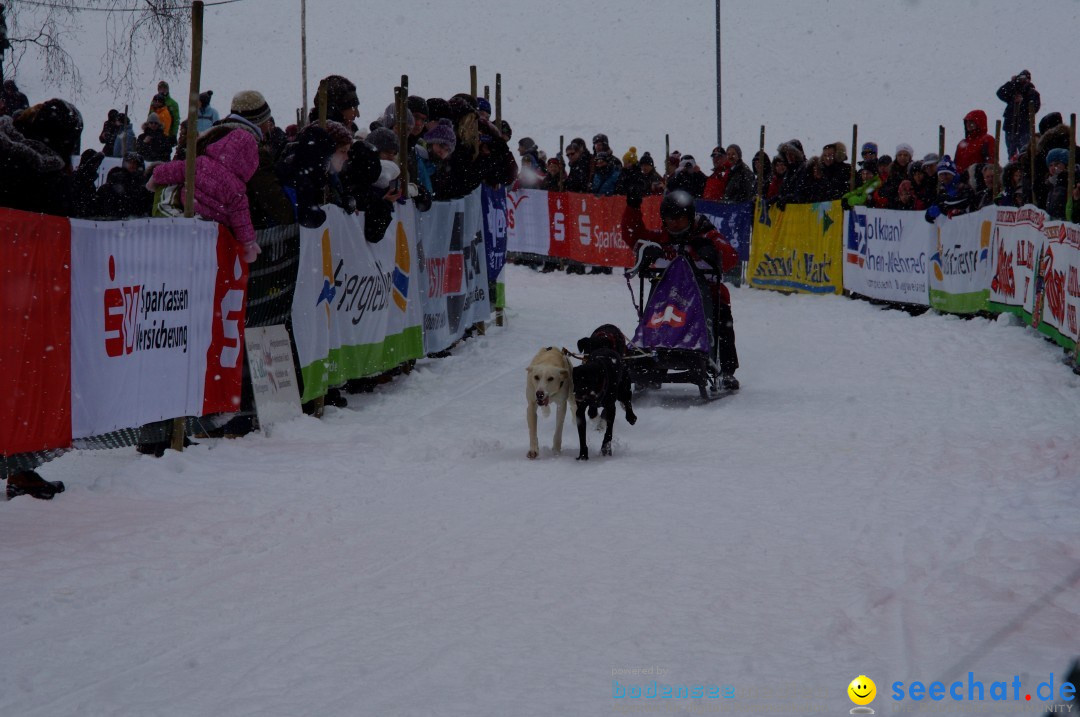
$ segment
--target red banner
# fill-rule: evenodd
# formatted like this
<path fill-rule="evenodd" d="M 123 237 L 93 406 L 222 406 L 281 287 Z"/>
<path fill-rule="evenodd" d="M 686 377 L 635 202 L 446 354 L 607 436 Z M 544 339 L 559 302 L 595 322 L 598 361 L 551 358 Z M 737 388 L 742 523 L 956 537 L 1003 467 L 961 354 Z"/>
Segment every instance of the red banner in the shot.
<path fill-rule="evenodd" d="M 9 454 L 70 446 L 71 440 L 70 264 L 70 224 L 66 218 L 0 209 L 0 334 L 3 338 L 0 342 L 0 454 Z"/>
<path fill-rule="evenodd" d="M 634 262 L 634 256 L 630 246 L 625 241 L 621 219 L 626 206 L 625 196 L 602 197 L 586 194 L 550 192 L 548 196 L 551 244 L 549 255 L 592 265 L 630 267 Z M 651 229 L 659 228 L 659 195 L 645 198 L 642 208 L 645 224 Z"/>
<path fill-rule="evenodd" d="M 217 270 L 214 292 L 214 315 L 212 327 L 211 343 L 207 351 L 203 408 L 203 414 L 234 411 L 239 410 L 241 397 L 243 349 L 243 332 L 245 317 L 248 267 L 239 257 L 239 245 L 225 226 L 219 225 L 217 243 Z"/>

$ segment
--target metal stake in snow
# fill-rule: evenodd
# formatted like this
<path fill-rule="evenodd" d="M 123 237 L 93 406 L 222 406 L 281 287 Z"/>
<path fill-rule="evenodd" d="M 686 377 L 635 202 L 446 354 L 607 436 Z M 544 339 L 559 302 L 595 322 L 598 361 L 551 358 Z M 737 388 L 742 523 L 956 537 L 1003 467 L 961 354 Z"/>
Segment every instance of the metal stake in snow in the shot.
<path fill-rule="evenodd" d="M 716 94 L 717 114 L 716 118 L 717 130 L 717 145 L 723 148 L 722 133 L 722 97 L 721 80 L 722 76 L 721 67 L 722 58 L 721 47 L 721 0 L 716 0 L 715 12 L 716 58 Z"/>
<path fill-rule="evenodd" d="M 857 156 L 860 156 L 858 145 L 858 132 L 857 123 L 853 124 L 852 145 L 851 153 L 852 157 L 851 166 L 851 172 L 849 184 L 849 191 L 853 191 L 856 186 L 856 163 L 853 159 Z"/>
<path fill-rule="evenodd" d="M 192 35 L 191 69 L 188 102 L 186 149 L 184 217 L 189 218 L 194 217 L 194 200 L 196 172 L 196 154 L 197 126 L 203 38 L 203 0 L 194 0 L 191 7 Z M 186 418 L 178 417 L 173 420 L 171 440 L 171 448 L 178 451 L 183 450 L 186 427 Z"/>
<path fill-rule="evenodd" d="M 307 105 L 308 87 L 307 61 L 306 42 L 306 0 L 301 0 L 301 32 L 302 76 L 302 102 L 301 109 L 302 113 L 297 126 L 302 129 L 306 122 L 308 111 Z"/>
<path fill-rule="evenodd" d="M 1029 139 L 1028 146 L 1029 168 L 1029 183 L 1031 188 L 1030 193 L 1030 204 L 1036 204 L 1035 185 L 1035 180 L 1036 175 L 1035 171 L 1036 163 L 1035 157 L 1036 153 L 1036 135 L 1035 110 L 1033 105 L 1029 111 Z"/>
<path fill-rule="evenodd" d="M 999 171 L 998 173 L 999 161 L 1000 137 L 1002 122 L 999 118 L 995 125 L 995 151 L 994 162 L 995 168 L 992 185 L 991 203 L 997 199 L 999 185 Z"/>
<path fill-rule="evenodd" d="M 1075 187 L 1075 182 L 1074 178 L 1076 159 L 1075 153 L 1076 131 L 1076 113 L 1070 114 L 1070 130 L 1069 151 L 1068 174 L 1067 195 L 1065 215 L 1064 219 L 1068 222 L 1073 222 L 1073 204 L 1074 206 L 1073 194 Z"/>

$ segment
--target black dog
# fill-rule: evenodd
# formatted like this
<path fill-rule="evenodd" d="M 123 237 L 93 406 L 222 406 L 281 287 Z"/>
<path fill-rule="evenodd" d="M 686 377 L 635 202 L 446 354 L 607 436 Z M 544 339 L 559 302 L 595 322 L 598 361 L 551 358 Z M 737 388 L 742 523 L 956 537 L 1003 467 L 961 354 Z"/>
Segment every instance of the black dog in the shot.
<path fill-rule="evenodd" d="M 632 387 L 629 374 L 623 362 L 627 343 L 625 337 L 617 327 L 609 324 L 599 327 L 590 337 L 579 340 L 578 349 L 584 356 L 583 363 L 573 369 L 573 379 L 576 408 L 576 416 L 580 447 L 578 460 L 588 460 L 589 456 L 586 435 L 586 416 L 595 417 L 600 414 L 606 425 L 601 451 L 602 455 L 612 456 L 611 444 L 616 401 L 623 404 L 626 420 L 631 425 L 635 425 L 637 418 L 631 405 Z"/>

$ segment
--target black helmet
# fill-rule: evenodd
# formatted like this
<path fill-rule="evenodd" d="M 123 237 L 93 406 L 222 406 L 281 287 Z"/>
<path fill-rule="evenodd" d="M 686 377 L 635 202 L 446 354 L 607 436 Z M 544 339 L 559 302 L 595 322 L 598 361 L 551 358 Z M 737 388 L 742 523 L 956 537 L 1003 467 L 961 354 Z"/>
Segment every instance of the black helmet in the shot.
<path fill-rule="evenodd" d="M 660 213 L 661 219 L 673 219 L 681 217 L 686 217 L 692 222 L 695 217 L 695 209 L 693 197 L 687 192 L 683 190 L 676 190 L 667 194 L 663 199 L 660 206 Z"/>

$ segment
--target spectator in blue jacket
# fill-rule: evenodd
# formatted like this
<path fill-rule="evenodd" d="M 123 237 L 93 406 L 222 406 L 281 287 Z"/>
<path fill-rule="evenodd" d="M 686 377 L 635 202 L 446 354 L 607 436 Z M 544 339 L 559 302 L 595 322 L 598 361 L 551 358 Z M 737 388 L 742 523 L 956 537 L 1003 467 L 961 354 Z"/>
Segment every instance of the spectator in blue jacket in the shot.
<path fill-rule="evenodd" d="M 595 156 L 591 190 L 593 194 L 600 196 L 614 196 L 620 174 L 620 170 L 613 161 L 612 154 L 608 151 L 600 151 Z"/>
<path fill-rule="evenodd" d="M 199 94 L 199 106 L 197 118 L 197 133 L 201 134 L 207 130 L 217 122 L 220 118 L 218 111 L 210 105 L 212 99 L 213 91 L 209 90 Z"/>

